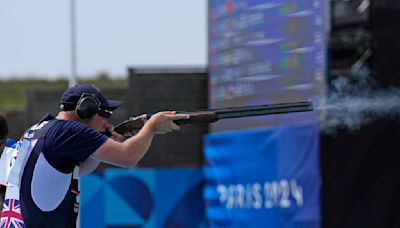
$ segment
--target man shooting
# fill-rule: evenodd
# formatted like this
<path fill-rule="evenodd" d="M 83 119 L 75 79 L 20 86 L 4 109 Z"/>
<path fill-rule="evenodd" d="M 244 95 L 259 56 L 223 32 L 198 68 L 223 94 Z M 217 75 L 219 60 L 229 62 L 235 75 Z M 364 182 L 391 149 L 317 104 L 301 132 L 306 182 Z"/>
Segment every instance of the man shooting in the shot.
<path fill-rule="evenodd" d="M 81 175 L 89 173 L 95 169 L 100 162 L 126 167 L 134 166 L 145 154 L 149 148 L 155 134 L 163 134 L 181 128 L 172 121 L 190 118 L 185 114 L 178 114 L 168 111 L 154 114 L 134 136 L 122 142 L 123 136 L 115 132 L 108 119 L 121 102 L 116 100 L 107 100 L 95 86 L 89 85 L 79 85 L 67 89 L 63 94 L 60 101 L 60 111 L 55 118 L 49 115 L 45 116 L 41 121 L 26 131 L 20 141 L 20 148 L 19 155 L 11 171 L 5 199 L 8 203 L 17 202 L 20 206 L 20 215 L 13 220 L 30 228 L 39 227 L 76 227 L 76 214 L 74 214 L 75 196 L 79 191 L 73 187 L 73 171 L 77 166 Z M 12 222 L 3 211 L 0 224 Z M 105 136 L 99 132 L 110 131 L 111 137 Z"/>

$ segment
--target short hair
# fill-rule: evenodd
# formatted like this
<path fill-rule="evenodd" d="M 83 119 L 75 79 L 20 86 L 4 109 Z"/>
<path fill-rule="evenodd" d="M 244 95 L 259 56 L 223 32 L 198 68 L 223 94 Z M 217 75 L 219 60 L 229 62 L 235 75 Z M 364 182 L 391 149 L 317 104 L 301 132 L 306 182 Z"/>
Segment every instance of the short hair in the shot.
<path fill-rule="evenodd" d="M 2 140 L 6 138 L 8 134 L 9 128 L 8 129 L 8 124 L 5 114 L 1 113 L 0 114 L 0 140 Z"/>

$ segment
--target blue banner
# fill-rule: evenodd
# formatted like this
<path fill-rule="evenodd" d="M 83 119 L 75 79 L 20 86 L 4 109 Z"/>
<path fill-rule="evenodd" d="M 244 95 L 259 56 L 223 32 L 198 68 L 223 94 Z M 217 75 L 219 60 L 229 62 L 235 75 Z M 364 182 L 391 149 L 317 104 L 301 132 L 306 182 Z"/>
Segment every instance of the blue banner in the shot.
<path fill-rule="evenodd" d="M 100 174 L 93 174 L 82 178 L 81 183 L 81 192 L 80 227 L 112 228 L 121 227 L 140 227 L 144 228 L 149 227 L 205 227 L 204 201 L 202 196 L 204 183 L 201 169 L 109 169 Z"/>
<path fill-rule="evenodd" d="M 320 227 L 320 208 L 319 204 L 320 190 L 319 157 L 319 137 L 317 125 L 303 125 L 301 126 L 280 126 L 274 129 L 270 129 L 212 134 L 205 137 L 205 148 L 206 164 L 204 168 L 206 182 L 204 194 L 206 202 L 206 215 L 210 227 Z"/>

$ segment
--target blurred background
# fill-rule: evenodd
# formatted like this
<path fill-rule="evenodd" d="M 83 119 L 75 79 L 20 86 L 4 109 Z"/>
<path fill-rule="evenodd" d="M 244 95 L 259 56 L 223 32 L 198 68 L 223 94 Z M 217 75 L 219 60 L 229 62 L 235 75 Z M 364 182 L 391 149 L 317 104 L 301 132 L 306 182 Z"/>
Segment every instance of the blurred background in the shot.
<path fill-rule="evenodd" d="M 10 126 L 10 138 L 18 139 L 26 129 L 47 113 L 57 114 L 60 94 L 69 86 L 87 83 L 97 85 L 108 98 L 121 99 L 125 102 L 110 119 L 114 125 L 132 116 L 164 110 L 194 110 L 306 101 L 313 101 L 315 111 L 223 120 L 210 124 L 185 125 L 181 131 L 156 137 L 149 151 L 134 169 L 123 169 L 103 164 L 93 174 L 81 179 L 81 227 L 400 227 L 400 220 L 397 215 L 400 203 L 400 172 L 397 140 L 400 135 L 399 115 L 400 79 L 397 75 L 400 29 L 396 19 L 400 16 L 400 2 L 395 0 L 284 0 L 134 1 L 86 1 L 66 0 L 0 1 L 0 111 L 6 113 Z"/>

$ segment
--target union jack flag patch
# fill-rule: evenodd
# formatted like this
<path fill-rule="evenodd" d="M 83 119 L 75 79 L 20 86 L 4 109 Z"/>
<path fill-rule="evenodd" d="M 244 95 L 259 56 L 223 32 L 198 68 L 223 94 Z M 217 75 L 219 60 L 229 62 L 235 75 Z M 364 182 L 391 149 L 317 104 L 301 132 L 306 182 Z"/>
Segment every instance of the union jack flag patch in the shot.
<path fill-rule="evenodd" d="M 0 228 L 24 228 L 26 227 L 24 223 L 22 218 L 19 200 L 13 199 L 6 199 L 3 204 L 3 208 L 1 213 Z"/>

